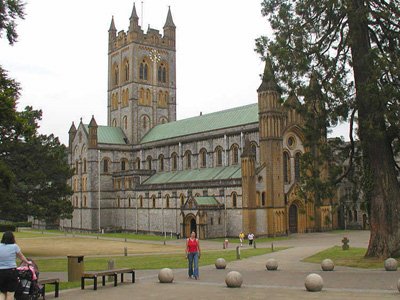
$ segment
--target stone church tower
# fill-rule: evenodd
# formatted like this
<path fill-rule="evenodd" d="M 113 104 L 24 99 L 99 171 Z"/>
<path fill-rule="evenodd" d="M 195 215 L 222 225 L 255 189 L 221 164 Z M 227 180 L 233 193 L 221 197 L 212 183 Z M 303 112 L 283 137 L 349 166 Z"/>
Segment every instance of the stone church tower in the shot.
<path fill-rule="evenodd" d="M 145 34 L 138 24 L 139 19 L 134 4 L 130 20 L 130 25 L 127 34 L 123 31 L 117 32 L 113 17 L 109 31 L 108 70 L 108 126 L 120 127 L 127 137 L 127 144 L 136 144 L 150 129 L 159 124 L 171 122 L 176 120 L 176 62 L 175 35 L 176 29 L 169 9 L 164 27 L 164 36 L 157 30 L 149 28 Z"/>
<path fill-rule="evenodd" d="M 281 89 L 276 83 L 271 63 L 267 56 L 262 83 L 258 89 L 259 132 L 260 152 L 260 163 L 265 165 L 265 173 L 266 182 L 265 186 L 268 227 L 269 235 L 274 236 L 278 227 L 286 227 L 286 224 L 277 224 L 276 216 L 280 214 L 285 214 L 285 196 L 284 189 L 282 153 L 283 149 L 283 136 L 286 125 L 287 114 L 283 109 L 281 103 Z"/>

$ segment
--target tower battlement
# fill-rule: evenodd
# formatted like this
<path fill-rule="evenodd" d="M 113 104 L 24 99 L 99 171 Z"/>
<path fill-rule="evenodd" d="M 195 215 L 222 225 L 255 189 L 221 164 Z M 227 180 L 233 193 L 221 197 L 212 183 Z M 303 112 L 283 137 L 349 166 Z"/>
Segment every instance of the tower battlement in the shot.
<path fill-rule="evenodd" d="M 114 23 L 114 17 L 112 19 L 109 31 L 109 52 L 113 52 L 126 46 L 134 42 L 135 43 L 167 49 L 171 50 L 175 50 L 175 26 L 172 17 L 170 9 L 169 10 L 167 16 L 166 22 L 164 26 L 164 35 L 161 34 L 159 30 L 148 27 L 146 34 L 138 23 L 139 19 L 137 15 L 135 6 L 134 4 L 130 20 L 130 25 L 128 31 L 120 30 L 117 35 L 117 30 Z"/>

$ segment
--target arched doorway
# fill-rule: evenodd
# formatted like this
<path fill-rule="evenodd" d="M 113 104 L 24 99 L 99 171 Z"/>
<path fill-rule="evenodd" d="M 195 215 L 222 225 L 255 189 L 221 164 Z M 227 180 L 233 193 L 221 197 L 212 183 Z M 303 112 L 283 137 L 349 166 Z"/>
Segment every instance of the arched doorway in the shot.
<path fill-rule="evenodd" d="M 292 204 L 289 208 L 289 231 L 292 233 L 297 233 L 298 231 L 298 209 L 296 205 Z"/>
<path fill-rule="evenodd" d="M 184 237 L 189 237 L 191 232 L 194 231 L 195 231 L 197 235 L 197 226 L 196 219 L 194 215 L 190 214 L 191 215 L 186 216 L 184 224 Z"/>

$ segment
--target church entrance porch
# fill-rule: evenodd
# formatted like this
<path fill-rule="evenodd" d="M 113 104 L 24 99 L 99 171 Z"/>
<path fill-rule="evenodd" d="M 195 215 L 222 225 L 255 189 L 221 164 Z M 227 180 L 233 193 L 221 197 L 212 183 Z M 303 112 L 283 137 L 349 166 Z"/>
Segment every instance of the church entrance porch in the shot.
<path fill-rule="evenodd" d="M 190 237 L 190 233 L 193 231 L 196 232 L 196 236 L 198 234 L 197 231 L 197 225 L 195 216 L 191 214 L 190 214 L 186 216 L 184 223 L 184 229 L 183 236 L 186 237 Z"/>

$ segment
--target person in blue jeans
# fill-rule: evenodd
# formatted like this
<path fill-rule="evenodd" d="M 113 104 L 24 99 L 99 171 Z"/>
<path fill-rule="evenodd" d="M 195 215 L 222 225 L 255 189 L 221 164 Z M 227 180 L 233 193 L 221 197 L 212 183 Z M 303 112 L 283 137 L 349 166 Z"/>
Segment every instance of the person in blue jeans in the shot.
<path fill-rule="evenodd" d="M 196 232 L 192 231 L 190 236 L 187 240 L 186 245 L 186 252 L 185 256 L 188 261 L 188 271 L 189 279 L 191 279 L 194 277 L 197 281 L 199 278 L 199 268 L 198 264 L 201 254 L 200 248 L 199 241 L 196 237 Z M 194 264 L 194 271 L 193 268 L 193 262 Z"/>
<path fill-rule="evenodd" d="M 0 300 L 13 300 L 14 296 L 18 283 L 18 272 L 16 269 L 16 255 L 22 261 L 28 264 L 32 264 L 32 262 L 28 261 L 23 254 L 18 246 L 15 242 L 15 238 L 12 232 L 8 231 L 3 234 L 0 245 Z"/>

